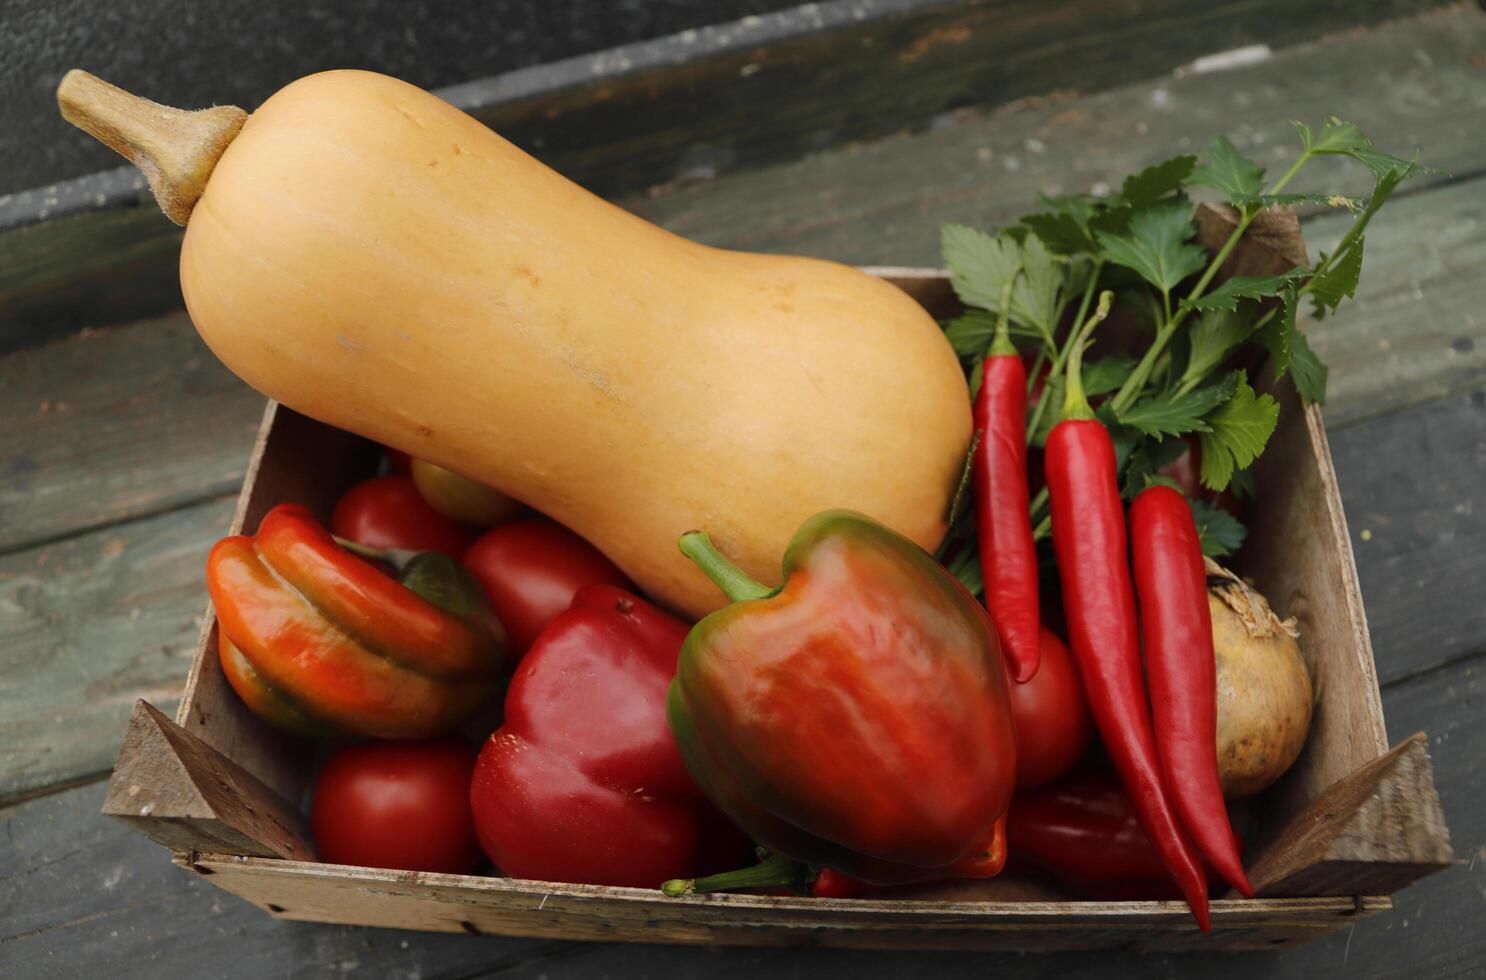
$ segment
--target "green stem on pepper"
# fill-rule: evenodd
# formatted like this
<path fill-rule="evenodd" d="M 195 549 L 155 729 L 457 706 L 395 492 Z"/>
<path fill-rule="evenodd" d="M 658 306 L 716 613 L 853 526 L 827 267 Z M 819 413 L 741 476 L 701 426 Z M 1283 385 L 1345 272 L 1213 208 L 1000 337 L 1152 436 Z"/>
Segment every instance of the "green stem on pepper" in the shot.
<path fill-rule="evenodd" d="M 1079 307 L 1073 319 L 1075 334 L 1087 315 L 1105 260 L 1101 258 L 1095 260 L 1089 274 L 1089 279 L 1084 290 Z M 1045 414 L 1049 400 L 1049 387 L 1044 383 L 1044 388 L 1030 416 L 1027 431 L 1029 441 L 1040 425 Z M 1047 376 L 1052 377 L 1062 370 L 1070 346 L 1066 344 L 1056 352 Z M 1037 382 L 1038 374 L 1035 370 L 1028 380 L 1029 388 Z"/>
<path fill-rule="evenodd" d="M 803 891 L 810 876 L 809 867 L 777 853 L 769 853 L 758 865 L 694 879 L 673 879 L 662 883 L 661 890 L 667 897 L 681 897 L 686 895 L 760 888 L 783 887 L 796 891 Z"/>
<path fill-rule="evenodd" d="M 715 546 L 705 532 L 694 529 L 683 534 L 678 543 L 679 550 L 703 571 L 732 602 L 764 598 L 774 595 L 777 590 L 769 588 L 753 579 L 724 556 Z"/>

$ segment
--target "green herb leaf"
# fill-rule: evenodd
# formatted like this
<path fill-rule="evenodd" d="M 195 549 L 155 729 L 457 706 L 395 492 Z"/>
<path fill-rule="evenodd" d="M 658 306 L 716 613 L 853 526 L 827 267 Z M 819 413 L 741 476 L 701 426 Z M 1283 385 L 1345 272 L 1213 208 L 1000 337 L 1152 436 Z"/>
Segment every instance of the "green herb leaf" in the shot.
<path fill-rule="evenodd" d="M 1325 404 L 1328 370 L 1312 350 L 1304 333 L 1292 327 L 1290 342 L 1291 350 L 1290 373 L 1297 390 L 1305 401 L 1316 404 Z"/>
<path fill-rule="evenodd" d="M 1228 491 L 1239 498 L 1250 499 L 1254 496 L 1255 488 L 1255 480 L 1252 468 L 1245 468 L 1234 473 L 1229 484 Z"/>
<path fill-rule="evenodd" d="M 1212 500 L 1200 499 L 1189 499 L 1203 552 L 1207 557 L 1218 558 L 1237 552 L 1248 534 L 1244 525 Z"/>
<path fill-rule="evenodd" d="M 1149 167 L 1125 179 L 1118 196 L 1122 202 L 1135 208 L 1142 208 L 1154 203 L 1172 192 L 1180 190 L 1196 166 L 1197 158 L 1191 155 L 1181 155 Z"/>
<path fill-rule="evenodd" d="M 1191 206 L 1187 201 L 1179 199 L 1137 211 L 1130 220 L 1129 228 L 1124 233 L 1095 232 L 1109 261 L 1132 270 L 1163 292 L 1168 292 L 1186 277 L 1202 269 L 1208 262 L 1207 253 L 1200 247 L 1187 241 L 1196 233 L 1191 218 Z"/>
<path fill-rule="evenodd" d="M 1313 276 L 1305 286 L 1305 290 L 1313 300 L 1313 315 L 1318 319 L 1335 310 L 1342 300 L 1354 296 L 1361 272 L 1365 239 L 1359 236 L 1349 244 L 1343 254 L 1329 263 L 1323 262 L 1324 270 Z"/>
<path fill-rule="evenodd" d="M 1207 162 L 1195 168 L 1192 173 L 1191 183 L 1214 188 L 1224 193 L 1234 204 L 1241 204 L 1240 198 L 1259 194 L 1263 185 L 1264 169 L 1238 152 L 1228 137 L 1219 135 L 1210 142 L 1207 149 Z"/>
<path fill-rule="evenodd" d="M 1028 234 L 1019 248 L 1022 274 L 1013 287 L 1012 300 L 1012 317 L 1016 321 L 1034 329 L 1050 341 L 1057 326 L 1061 311 L 1060 292 L 1063 281 L 1063 269 L 1036 234 Z"/>
<path fill-rule="evenodd" d="M 1092 397 L 1114 391 L 1129 377 L 1136 363 L 1133 357 L 1123 354 L 1117 354 L 1092 362 L 1086 362 L 1083 366 L 1081 377 L 1086 397 Z"/>
<path fill-rule="evenodd" d="M 1151 479 L 1165 479 L 1155 475 L 1161 468 L 1174 461 L 1190 448 L 1187 442 L 1181 439 L 1144 439 L 1130 455 L 1125 473 L 1125 480 L 1122 487 L 1122 496 L 1128 500 L 1147 486 Z"/>
<path fill-rule="evenodd" d="M 1187 365 L 1182 378 L 1183 383 L 1196 383 L 1219 365 L 1227 354 L 1246 339 L 1252 326 L 1248 319 L 1231 310 L 1218 309 L 1205 311 L 1188 330 L 1189 352 Z"/>
<path fill-rule="evenodd" d="M 1304 149 L 1309 153 L 1319 155 L 1348 155 L 1365 166 L 1379 179 L 1391 170 L 1413 169 L 1418 165 L 1379 151 L 1356 125 L 1332 116 L 1316 133 L 1303 123 L 1295 121 Z"/>
<path fill-rule="evenodd" d="M 997 315 L 981 309 L 970 309 L 965 313 L 946 322 L 944 328 L 946 338 L 959 356 L 963 359 L 983 357 L 990 347 L 995 331 Z M 1021 326 L 1013 321 L 1009 324 L 1012 337 L 1040 339 L 1041 335 L 1037 332 Z"/>
<path fill-rule="evenodd" d="M 987 311 L 972 309 L 948 321 L 944 327 L 945 336 L 957 354 L 964 359 L 983 356 L 990 346 L 995 331 L 997 316 Z"/>
<path fill-rule="evenodd" d="M 1049 210 L 1043 213 L 1029 215 L 1021 219 L 1021 225 L 1039 237 L 1051 251 L 1065 255 L 1098 252 L 1098 246 L 1090 230 L 1090 223 L 1104 204 L 1096 199 L 1086 195 L 1074 195 L 1055 197 L 1042 194 L 1038 198 Z"/>
<path fill-rule="evenodd" d="M 1279 404 L 1269 395 L 1257 395 L 1239 371 L 1234 373 L 1239 379 L 1232 396 L 1203 419 L 1208 429 L 1201 434 L 1201 480 L 1210 490 L 1221 491 L 1227 487 L 1235 471 L 1248 467 L 1263 450 L 1276 425 L 1279 412 Z"/>
<path fill-rule="evenodd" d="M 1212 427 L 1203 419 L 1218 406 L 1231 399 L 1238 387 L 1243 384 L 1241 371 L 1235 371 L 1218 383 L 1197 388 L 1183 394 L 1170 391 L 1139 401 L 1119 417 L 1120 422 L 1152 437 L 1178 436 L 1190 432 L 1210 432 Z"/>
<path fill-rule="evenodd" d="M 1194 301 L 1183 301 L 1182 305 L 1196 310 L 1219 310 L 1236 311 L 1240 299 L 1250 298 L 1255 299 L 1277 296 L 1286 285 L 1306 275 L 1309 270 L 1298 266 L 1285 273 L 1275 276 L 1233 276 L 1205 295 Z"/>
<path fill-rule="evenodd" d="M 1256 340 L 1266 349 L 1275 365 L 1277 378 L 1282 378 L 1289 369 L 1292 358 L 1292 339 L 1295 329 L 1298 301 L 1298 285 L 1292 282 L 1280 291 L 1282 307 L 1266 326 L 1256 334 Z"/>
<path fill-rule="evenodd" d="M 1006 282 L 1017 275 L 1020 259 L 1020 249 L 1016 242 L 1004 235 L 994 236 L 966 226 L 950 224 L 941 228 L 941 246 L 945 263 L 949 271 L 953 289 L 963 303 L 995 313 L 1000 312 L 1001 298 Z"/>

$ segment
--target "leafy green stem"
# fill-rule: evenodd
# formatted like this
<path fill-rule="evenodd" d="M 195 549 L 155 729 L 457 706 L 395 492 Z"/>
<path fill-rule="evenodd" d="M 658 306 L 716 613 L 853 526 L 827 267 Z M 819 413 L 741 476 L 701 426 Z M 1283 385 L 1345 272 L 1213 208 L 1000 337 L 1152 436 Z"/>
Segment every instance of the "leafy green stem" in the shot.
<path fill-rule="evenodd" d="M 1101 258 L 1095 260 L 1089 272 L 1089 278 L 1082 295 L 1079 307 L 1073 319 L 1073 327 L 1070 331 L 1069 342 L 1057 351 L 1048 372 L 1048 377 L 1053 377 L 1061 371 L 1073 342 L 1088 313 L 1105 260 Z M 1051 386 L 1044 384 L 1042 392 L 1028 421 L 1027 436 L 1029 441 L 1038 430 L 1048 408 Z M 1028 381 L 1030 392 L 1036 383 L 1041 364 L 1040 360 L 1034 364 L 1034 369 Z"/>
<path fill-rule="evenodd" d="M 1184 304 L 1171 314 L 1168 296 L 1166 305 L 1167 320 L 1158 331 L 1156 338 L 1111 401 L 1112 410 L 1118 415 L 1128 410 L 1143 390 L 1159 357 L 1192 308 L 1190 304 L 1201 298 L 1251 223 L 1264 208 L 1255 205 L 1240 208 L 1240 220 L 1233 231 L 1212 259 L 1188 295 Z M 1312 156 L 1312 151 L 1305 150 L 1290 168 L 1263 193 L 1267 196 L 1279 193 L 1300 171 Z"/>

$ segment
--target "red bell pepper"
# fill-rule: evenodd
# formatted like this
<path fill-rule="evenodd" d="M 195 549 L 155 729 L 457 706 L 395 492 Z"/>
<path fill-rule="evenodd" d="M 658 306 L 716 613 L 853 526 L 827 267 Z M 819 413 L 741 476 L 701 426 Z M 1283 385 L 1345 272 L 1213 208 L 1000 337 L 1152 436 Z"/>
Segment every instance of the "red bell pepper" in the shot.
<path fill-rule="evenodd" d="M 715 812 L 689 777 L 666 724 L 665 697 L 688 626 L 631 594 L 611 586 L 587 586 L 576 595 L 571 608 L 550 621 L 519 665 L 505 700 L 505 722 L 485 743 L 476 766 L 470 794 L 476 830 L 484 850 L 501 870 L 512 877 L 614 886 L 658 887 L 664 880 L 693 875 L 706 860 L 733 867 L 746 851 L 746 843 L 732 828 L 720 827 Z M 719 832 L 734 842 L 727 856 L 718 853 Z"/>
<path fill-rule="evenodd" d="M 700 531 L 682 536 L 681 548 L 736 602 L 704 618 L 688 636 L 669 698 L 669 718 L 688 768 L 710 797 L 756 840 L 775 853 L 881 884 L 955 876 L 989 877 L 999 872 L 1005 856 L 1001 821 L 1013 787 L 1016 753 L 1004 668 L 994 626 L 982 607 L 921 548 L 872 520 L 850 511 L 826 511 L 804 522 L 785 552 L 783 587 L 770 591 L 747 577 L 720 554 Z"/>
<path fill-rule="evenodd" d="M 249 708 L 273 724 L 303 734 L 336 733 L 388 738 L 420 738 L 446 734 L 491 698 L 506 667 L 504 635 L 472 577 L 449 557 L 431 552 L 417 556 L 404 567 L 400 582 L 345 549 L 302 506 L 287 504 L 273 508 L 262 520 L 256 536 L 237 535 L 218 541 L 207 561 L 207 584 L 219 622 L 219 655 L 226 678 Z"/>

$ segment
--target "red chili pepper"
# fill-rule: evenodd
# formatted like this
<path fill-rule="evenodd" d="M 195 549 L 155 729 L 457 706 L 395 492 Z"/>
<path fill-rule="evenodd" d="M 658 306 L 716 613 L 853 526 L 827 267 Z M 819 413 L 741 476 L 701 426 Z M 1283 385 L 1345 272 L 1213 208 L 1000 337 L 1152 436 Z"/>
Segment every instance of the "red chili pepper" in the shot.
<path fill-rule="evenodd" d="M 1051 506 L 1052 533 L 1070 639 L 1095 721 L 1122 781 L 1130 793 L 1145 826 L 1203 930 L 1210 930 L 1206 881 L 1170 805 L 1162 779 L 1142 677 L 1135 600 L 1128 561 L 1125 520 L 1118 487 L 1115 454 L 1108 431 L 1093 415 L 1081 385 L 1081 359 L 1087 331 L 1106 315 L 1113 296 L 1106 291 L 1089 323 L 1073 338 L 1062 418 L 1047 439 L 1045 457 Z"/>
<path fill-rule="evenodd" d="M 990 354 L 984 361 L 982 382 L 974 406 L 974 425 L 981 433 L 973 466 L 979 550 L 987 606 L 996 625 L 1018 683 L 1028 682 L 1038 670 L 1040 624 L 1037 556 L 1029 512 L 1026 428 L 1027 379 L 1025 369 L 1009 338 L 1004 302 Z"/>
<path fill-rule="evenodd" d="M 1047 785 L 1017 792 L 1008 815 L 1009 857 L 1032 864 L 1086 894 L 1102 898 L 1174 897 L 1175 889 L 1161 855 L 1144 830 L 1128 795 L 1113 774 L 1092 769 L 1077 769 Z"/>
<path fill-rule="evenodd" d="M 1138 494 L 1129 513 L 1135 583 L 1139 599 L 1146 668 L 1157 746 L 1165 779 L 1183 823 L 1207 861 L 1242 895 L 1253 896 L 1238 853 L 1220 785 L 1216 751 L 1216 670 L 1205 570 L 1199 538 L 1190 506 L 1182 494 L 1168 486 L 1154 485 Z"/>

